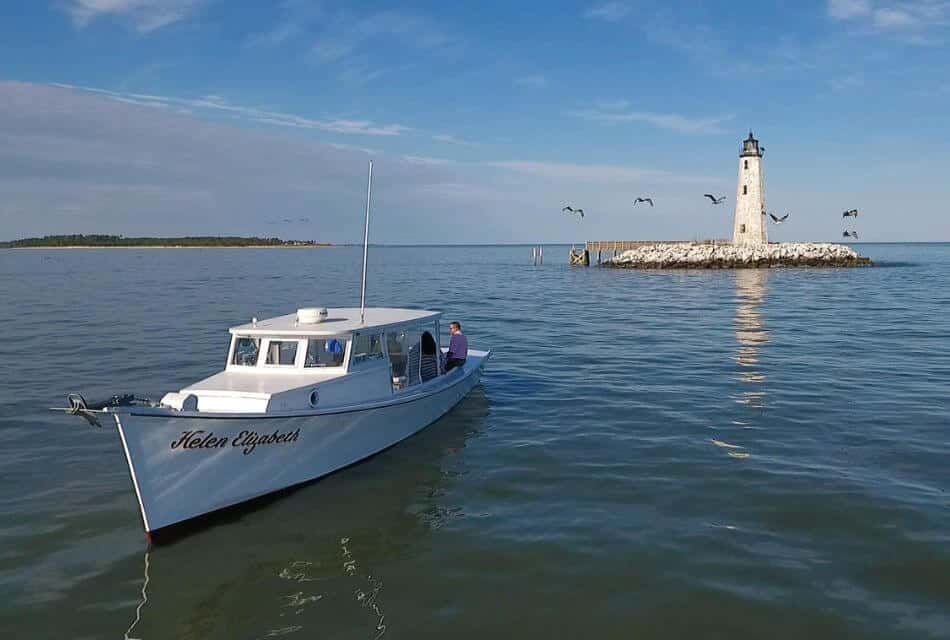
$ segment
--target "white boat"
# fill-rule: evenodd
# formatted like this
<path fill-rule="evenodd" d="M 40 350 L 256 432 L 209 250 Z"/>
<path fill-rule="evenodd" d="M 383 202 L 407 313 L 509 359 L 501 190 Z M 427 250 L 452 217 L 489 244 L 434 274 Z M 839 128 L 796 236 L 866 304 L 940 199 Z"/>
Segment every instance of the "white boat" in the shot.
<path fill-rule="evenodd" d="M 128 396 L 116 396 L 104 403 L 89 404 L 78 394 L 69 395 L 67 411 L 100 426 L 111 418 L 119 433 L 147 535 L 166 527 L 324 476 L 392 446 L 426 427 L 454 407 L 478 382 L 491 351 L 469 350 L 465 363 L 446 372 L 440 340 L 440 312 L 421 310 L 365 307 L 366 276 L 372 167 L 370 162 L 364 240 L 362 295 L 360 308 L 301 308 L 295 313 L 233 327 L 225 370 L 165 396 L 157 403 Z"/>
<path fill-rule="evenodd" d="M 233 327 L 225 370 L 172 393 L 153 403 L 124 396 L 100 405 L 88 405 L 77 395 L 70 396 L 70 411 L 96 423 L 113 420 L 121 440 L 147 533 L 329 474 L 383 450 L 416 433 L 449 411 L 478 383 L 490 351 L 469 350 L 465 364 L 444 373 L 443 350 L 439 348 L 440 312 L 389 308 L 367 308 L 362 321 L 360 308 L 313 309 Z"/>

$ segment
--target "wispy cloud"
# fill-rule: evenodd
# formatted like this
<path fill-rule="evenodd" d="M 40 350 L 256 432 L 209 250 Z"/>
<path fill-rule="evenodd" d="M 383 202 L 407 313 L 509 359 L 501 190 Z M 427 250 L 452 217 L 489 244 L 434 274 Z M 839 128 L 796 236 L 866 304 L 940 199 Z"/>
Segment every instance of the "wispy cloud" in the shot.
<path fill-rule="evenodd" d="M 865 82 L 865 77 L 863 73 L 857 72 L 831 79 L 831 84 L 832 88 L 837 91 L 849 91 L 864 86 Z"/>
<path fill-rule="evenodd" d="M 828 7 L 829 15 L 835 18 L 844 19 L 867 15 L 871 14 L 872 6 L 870 0 L 829 0 Z"/>
<path fill-rule="evenodd" d="M 438 142 L 454 145 L 473 146 L 477 144 L 477 143 L 459 138 L 450 134 L 436 134 L 432 135 L 432 139 Z"/>
<path fill-rule="evenodd" d="M 846 24 L 862 33 L 880 34 L 890 36 L 908 44 L 929 45 L 942 44 L 946 39 L 946 32 L 950 24 L 950 3 L 945 0 L 829 0 L 827 10 L 831 18 Z"/>
<path fill-rule="evenodd" d="M 140 32 L 147 33 L 182 20 L 196 13 L 212 0 L 67 0 L 65 7 L 77 27 L 82 28 L 99 18 L 109 16 L 127 20 Z"/>
<path fill-rule="evenodd" d="M 250 46 L 257 46 L 278 47 L 298 38 L 305 34 L 307 30 L 313 27 L 314 23 L 325 15 L 322 7 L 319 3 L 305 2 L 298 0 L 285 0 L 280 3 L 281 16 L 277 22 L 266 30 L 253 34 L 247 41 Z"/>
<path fill-rule="evenodd" d="M 54 84 L 56 86 L 82 92 L 96 93 L 117 101 L 140 106 L 181 112 L 186 109 L 188 112 L 225 114 L 235 119 L 273 126 L 317 130 L 332 133 L 348 135 L 352 134 L 374 136 L 399 136 L 411 131 L 410 127 L 398 124 L 380 124 L 367 120 L 343 118 L 316 118 L 290 113 L 233 104 L 219 96 L 211 95 L 195 98 L 185 98 L 127 93 L 89 87 L 84 87 L 65 84 Z"/>
<path fill-rule="evenodd" d="M 371 41 L 390 39 L 404 46 L 419 49 L 433 49 L 447 45 L 453 41 L 439 24 L 424 16 L 393 10 L 387 10 L 354 19 L 346 14 L 338 14 L 330 21 L 313 46 L 312 53 L 317 61 L 325 63 L 340 61 L 360 51 Z"/>
<path fill-rule="evenodd" d="M 614 22 L 620 21 L 632 13 L 632 8 L 627 2 L 611 1 L 606 3 L 594 6 L 585 11 L 584 17 L 590 19 L 596 19 Z"/>
<path fill-rule="evenodd" d="M 407 155 L 403 155 L 402 159 L 411 164 L 430 166 L 444 166 L 452 164 L 452 161 L 448 159 L 425 156 Z"/>
<path fill-rule="evenodd" d="M 720 134 L 727 130 L 721 125 L 735 116 L 694 118 L 674 113 L 658 113 L 642 111 L 629 111 L 621 108 L 616 110 L 606 109 L 584 109 L 569 111 L 568 115 L 590 121 L 610 124 L 627 123 L 643 123 L 653 127 L 685 133 Z"/>
<path fill-rule="evenodd" d="M 708 183 L 710 179 L 705 177 L 680 175 L 665 171 L 618 165 L 606 165 L 516 160 L 486 162 L 486 165 L 511 172 L 559 181 L 565 180 L 583 183 L 626 183 L 647 180 L 658 182 L 693 182 Z"/>
<path fill-rule="evenodd" d="M 532 74 L 515 78 L 514 83 L 519 86 L 539 89 L 547 86 L 547 80 L 545 76 L 540 74 Z"/>

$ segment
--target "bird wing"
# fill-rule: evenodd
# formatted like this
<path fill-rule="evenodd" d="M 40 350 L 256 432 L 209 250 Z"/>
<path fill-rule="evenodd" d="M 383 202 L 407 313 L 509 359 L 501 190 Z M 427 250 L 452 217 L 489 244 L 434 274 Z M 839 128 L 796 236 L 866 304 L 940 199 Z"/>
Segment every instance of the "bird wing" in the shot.
<path fill-rule="evenodd" d="M 650 203 L 651 207 L 654 206 L 654 203 L 652 198 L 646 198 L 645 200 Z"/>
<path fill-rule="evenodd" d="M 770 213 L 769 216 L 771 217 L 773 221 L 778 222 L 779 220 L 779 218 L 775 216 L 776 215 Z"/>
<path fill-rule="evenodd" d="M 703 195 L 708 198 L 714 203 L 716 202 L 716 197 L 711 194 L 707 194 L 709 193 Z"/>
<path fill-rule="evenodd" d="M 778 219 L 781 221 L 782 221 L 786 220 L 789 216 L 789 214 L 785 214 L 785 215 Z"/>
<path fill-rule="evenodd" d="M 571 206 L 566 206 L 562 208 L 562 212 L 566 212 L 565 211 L 569 212 L 573 212 L 574 211 Z"/>
<path fill-rule="evenodd" d="M 576 211 L 580 216 L 582 218 L 584 217 L 584 213 L 583 209 L 577 209 Z"/>

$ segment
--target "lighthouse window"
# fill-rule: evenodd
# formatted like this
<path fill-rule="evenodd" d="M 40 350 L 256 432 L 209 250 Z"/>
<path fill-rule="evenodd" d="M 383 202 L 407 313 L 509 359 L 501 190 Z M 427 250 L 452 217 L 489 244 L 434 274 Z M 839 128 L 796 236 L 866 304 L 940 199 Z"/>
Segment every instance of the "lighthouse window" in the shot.
<path fill-rule="evenodd" d="M 744 169 L 748 170 L 748 160 L 744 160 Z"/>
<path fill-rule="evenodd" d="M 747 193 L 747 185 L 743 185 L 743 195 L 746 195 Z"/>

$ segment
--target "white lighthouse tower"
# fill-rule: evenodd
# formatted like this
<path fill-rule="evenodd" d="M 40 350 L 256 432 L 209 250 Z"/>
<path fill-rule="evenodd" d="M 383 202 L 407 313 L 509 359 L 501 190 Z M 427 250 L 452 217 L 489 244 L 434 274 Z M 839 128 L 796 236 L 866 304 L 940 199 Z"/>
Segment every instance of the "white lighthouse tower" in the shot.
<path fill-rule="evenodd" d="M 762 166 L 762 152 L 757 141 L 750 130 L 749 136 L 743 143 L 741 154 L 740 152 L 733 239 L 733 244 L 750 245 L 759 245 L 768 243 L 764 193 L 764 178 Z"/>

